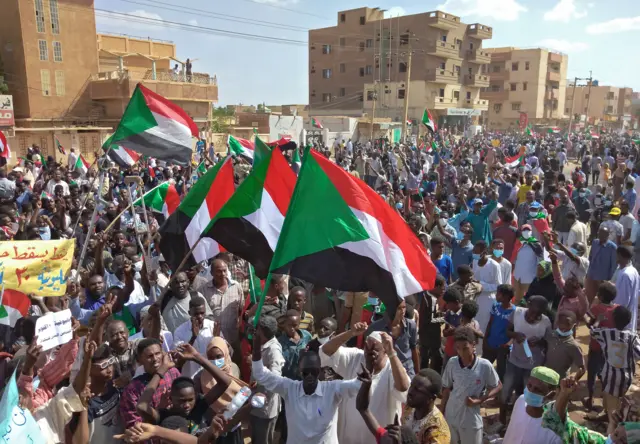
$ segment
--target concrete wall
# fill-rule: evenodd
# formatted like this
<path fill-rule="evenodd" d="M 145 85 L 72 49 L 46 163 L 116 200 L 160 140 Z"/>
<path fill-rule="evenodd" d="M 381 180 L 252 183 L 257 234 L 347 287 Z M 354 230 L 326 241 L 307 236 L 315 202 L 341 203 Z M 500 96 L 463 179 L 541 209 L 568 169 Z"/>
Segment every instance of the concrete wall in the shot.
<path fill-rule="evenodd" d="M 271 114 L 269 117 L 269 140 L 274 141 L 279 139 L 284 136 L 289 136 L 297 143 L 301 143 L 303 140 L 303 134 L 304 122 L 302 117 L 296 116 L 286 116 Z"/>

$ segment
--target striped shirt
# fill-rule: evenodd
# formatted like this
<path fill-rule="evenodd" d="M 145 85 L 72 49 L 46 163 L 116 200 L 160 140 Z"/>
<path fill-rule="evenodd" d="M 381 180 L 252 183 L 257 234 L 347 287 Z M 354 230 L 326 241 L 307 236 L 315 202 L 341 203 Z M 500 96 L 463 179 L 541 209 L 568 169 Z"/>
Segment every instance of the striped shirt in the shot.
<path fill-rule="evenodd" d="M 635 333 L 627 330 L 619 330 L 611 328 L 591 329 L 591 336 L 601 345 L 605 359 L 604 365 L 600 375 L 602 382 L 604 391 L 614 396 L 620 397 L 624 396 L 631 385 L 635 374 L 635 362 L 640 359 L 640 341 Z"/>
<path fill-rule="evenodd" d="M 303 311 L 301 317 L 300 315 L 299 329 L 309 331 L 313 336 L 314 332 L 313 330 L 314 326 L 314 316 L 311 314 L 307 312 Z"/>

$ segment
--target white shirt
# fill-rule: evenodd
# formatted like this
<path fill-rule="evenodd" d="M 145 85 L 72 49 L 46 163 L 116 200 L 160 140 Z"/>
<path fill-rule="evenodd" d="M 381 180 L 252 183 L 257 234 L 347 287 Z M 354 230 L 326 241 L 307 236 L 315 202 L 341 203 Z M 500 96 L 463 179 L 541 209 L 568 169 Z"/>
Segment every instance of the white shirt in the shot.
<path fill-rule="evenodd" d="M 497 261 L 492 258 L 499 266 L 500 270 L 500 274 L 498 284 L 511 284 L 512 263 L 503 257 L 501 261 Z"/>
<path fill-rule="evenodd" d="M 571 227 L 565 246 L 570 247 L 575 243 L 580 242 L 587 246 L 588 232 L 587 225 L 577 220 Z"/>
<path fill-rule="evenodd" d="M 623 268 L 618 268 L 614 275 L 617 295 L 613 302 L 614 303 L 626 307 L 631 313 L 631 321 L 626 329 L 636 332 L 638 305 L 638 294 L 640 291 L 640 275 L 633 265 L 630 264 Z"/>
<path fill-rule="evenodd" d="M 284 400 L 288 430 L 287 444 L 338 444 L 337 425 L 338 409 L 343 400 L 356 396 L 361 384 L 358 380 L 319 381 L 315 391 L 312 395 L 305 394 L 302 381 L 296 381 L 276 375 L 265 368 L 262 361 L 252 361 L 252 373 L 255 380 L 269 390 L 280 395 Z"/>
<path fill-rule="evenodd" d="M 78 156 L 76 153 L 72 152 L 70 152 L 68 156 L 68 166 L 70 170 L 73 170 L 75 167 L 76 161 L 77 163 Z"/>
<path fill-rule="evenodd" d="M 536 276 L 537 266 L 539 259 L 533 250 L 529 245 L 525 244 L 518 250 L 514 270 L 514 278 L 519 280 L 523 284 L 530 284 Z"/>
<path fill-rule="evenodd" d="M 203 325 L 195 341 L 192 345 L 198 352 L 206 357 L 207 347 L 214 335 L 214 322 L 205 318 L 203 321 Z M 179 326 L 174 333 L 174 344 L 177 346 L 185 343 L 189 343 L 192 336 L 192 324 L 190 319 Z M 197 372 L 201 369 L 200 365 L 189 360 L 184 366 L 182 370 L 182 376 L 193 378 Z"/>
<path fill-rule="evenodd" d="M 379 373 L 372 375 L 372 382 L 370 390 L 370 400 L 369 407 L 371 412 L 380 424 L 392 424 L 396 413 L 400 418 L 402 414 L 402 404 L 406 402 L 407 392 L 400 392 L 394 388 L 394 380 L 390 363 L 388 358 L 384 367 Z M 355 406 L 355 397 L 348 399 L 339 406 L 338 437 L 340 443 L 361 444 L 368 444 L 372 443 L 371 434 Z M 361 364 L 365 363 L 364 350 L 342 346 L 330 357 L 320 350 L 321 362 L 323 366 L 329 366 L 337 373 L 346 379 L 355 379 L 361 370 Z"/>
<path fill-rule="evenodd" d="M 626 235 L 627 231 L 632 232 L 635 219 L 631 214 L 627 213 L 627 214 L 621 216 L 619 220 L 619 221 L 623 227 L 623 241 L 626 237 Z"/>
<path fill-rule="evenodd" d="M 489 295 L 494 296 L 497 290 L 497 286 L 501 283 L 500 279 L 502 273 L 499 264 L 491 258 L 489 258 L 484 266 L 479 266 L 477 260 L 473 260 L 473 266 L 474 278 L 482 284 L 483 289 L 480 295 Z"/>
<path fill-rule="evenodd" d="M 45 443 L 57 443 L 65 441 L 65 426 L 71 419 L 74 412 L 81 412 L 85 409 L 73 387 L 70 385 L 59 390 L 54 397 L 33 412 L 33 417 L 39 427 Z"/>
<path fill-rule="evenodd" d="M 61 180 L 59 181 L 61 182 L 56 182 L 54 181 L 56 180 L 52 179 L 48 181 L 46 188 L 46 192 L 54 197 L 55 193 L 55 187 L 59 185 L 62 186 L 63 190 L 63 195 L 66 196 L 70 194 L 68 185 L 65 181 Z"/>
<path fill-rule="evenodd" d="M 504 443 L 513 444 L 562 444 L 562 440 L 555 433 L 548 429 L 542 427 L 542 417 L 538 418 L 534 418 L 528 415 L 526 411 L 526 404 L 524 400 L 524 395 L 520 395 L 514 406 L 509 424 L 503 440 Z"/>
<path fill-rule="evenodd" d="M 582 282 L 584 282 L 589 265 L 589 261 L 587 258 L 578 256 L 580 263 L 579 265 L 567 257 L 565 253 L 559 250 L 554 250 L 561 262 L 562 262 L 561 271 L 562 278 L 565 280 L 570 277 L 574 276 Z"/>
<path fill-rule="evenodd" d="M 138 281 L 134 280 L 134 288 L 129 297 L 128 302 L 124 305 L 130 308 L 131 315 L 135 318 L 137 317 L 139 307 L 134 306 L 147 302 L 149 298 L 144 293 L 144 289 Z M 105 271 L 105 288 L 108 289 L 111 287 L 116 286 L 121 288 L 125 288 L 125 283 L 119 280 L 116 275 Z"/>

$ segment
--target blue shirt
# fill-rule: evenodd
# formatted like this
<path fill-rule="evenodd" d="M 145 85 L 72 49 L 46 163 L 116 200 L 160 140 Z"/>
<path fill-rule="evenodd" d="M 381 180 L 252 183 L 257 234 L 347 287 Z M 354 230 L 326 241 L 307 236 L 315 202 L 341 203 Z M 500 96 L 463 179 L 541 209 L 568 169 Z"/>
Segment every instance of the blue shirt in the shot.
<path fill-rule="evenodd" d="M 492 348 L 496 348 L 508 342 L 507 329 L 509 317 L 515 310 L 515 305 L 511 304 L 508 309 L 504 309 L 501 303 L 495 302 L 490 313 L 492 321 L 491 322 L 491 329 L 486 343 Z"/>
<path fill-rule="evenodd" d="M 445 279 L 447 283 L 451 282 L 452 273 L 454 268 L 453 267 L 453 263 L 451 257 L 447 255 L 443 254 L 441 258 L 433 261 L 434 266 L 435 265 L 439 272 Z"/>
<path fill-rule="evenodd" d="M 609 240 L 603 245 L 601 245 L 599 240 L 595 239 L 592 244 L 589 256 L 590 264 L 586 276 L 594 280 L 600 280 L 602 281 L 611 279 L 617 267 L 617 259 L 616 255 L 617 245 L 613 242 Z"/>
<path fill-rule="evenodd" d="M 451 225 L 458 233 L 460 230 L 460 226 L 463 221 L 465 221 L 469 213 L 465 208 L 464 210 L 463 210 L 459 213 L 455 215 L 448 220 L 448 224 Z"/>
<path fill-rule="evenodd" d="M 278 340 L 282 348 L 282 353 L 286 363 L 282 369 L 282 376 L 294 380 L 303 380 L 299 370 L 299 360 L 300 352 L 306 349 L 307 345 L 312 340 L 312 336 L 307 330 L 298 330 L 298 332 L 300 339 L 296 345 L 286 334 L 281 335 Z"/>
<path fill-rule="evenodd" d="M 633 188 L 628 190 L 624 193 L 622 197 L 624 200 L 628 202 L 629 206 L 629 208 L 633 210 L 635 206 L 637 197 L 637 193 L 635 189 L 634 190 Z"/>
<path fill-rule="evenodd" d="M 504 182 L 499 184 L 498 191 L 498 201 L 501 205 L 505 205 L 505 204 L 509 198 L 513 189 L 513 185 L 508 182 Z"/>
<path fill-rule="evenodd" d="M 461 265 L 471 265 L 473 260 L 473 245 L 470 241 L 466 245 L 462 245 L 457 239 L 452 239 L 452 251 L 451 256 L 453 269 L 452 272 L 452 280 L 457 280 L 458 278 L 457 268 Z"/>
<path fill-rule="evenodd" d="M 473 228 L 473 234 L 471 240 L 474 245 L 478 240 L 483 240 L 488 243 L 490 243 L 492 239 L 491 226 L 490 228 L 489 216 L 497 206 L 498 201 L 492 201 L 481 209 L 479 214 L 469 213 L 466 220 L 470 222 Z"/>

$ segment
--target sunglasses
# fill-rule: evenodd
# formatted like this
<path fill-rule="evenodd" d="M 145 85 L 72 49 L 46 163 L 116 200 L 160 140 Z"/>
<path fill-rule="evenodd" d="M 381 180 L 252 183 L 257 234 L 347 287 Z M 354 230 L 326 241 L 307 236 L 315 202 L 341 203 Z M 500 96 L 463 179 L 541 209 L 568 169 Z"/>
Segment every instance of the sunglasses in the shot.
<path fill-rule="evenodd" d="M 109 359 L 105 360 L 100 363 L 93 363 L 93 365 L 95 365 L 104 370 L 105 369 L 110 366 L 116 363 L 116 358 L 114 357 L 110 357 Z"/>
<path fill-rule="evenodd" d="M 304 377 L 308 375 L 315 376 L 319 376 L 321 369 L 319 368 L 316 368 L 312 369 L 302 369 L 301 372 L 302 376 Z"/>

